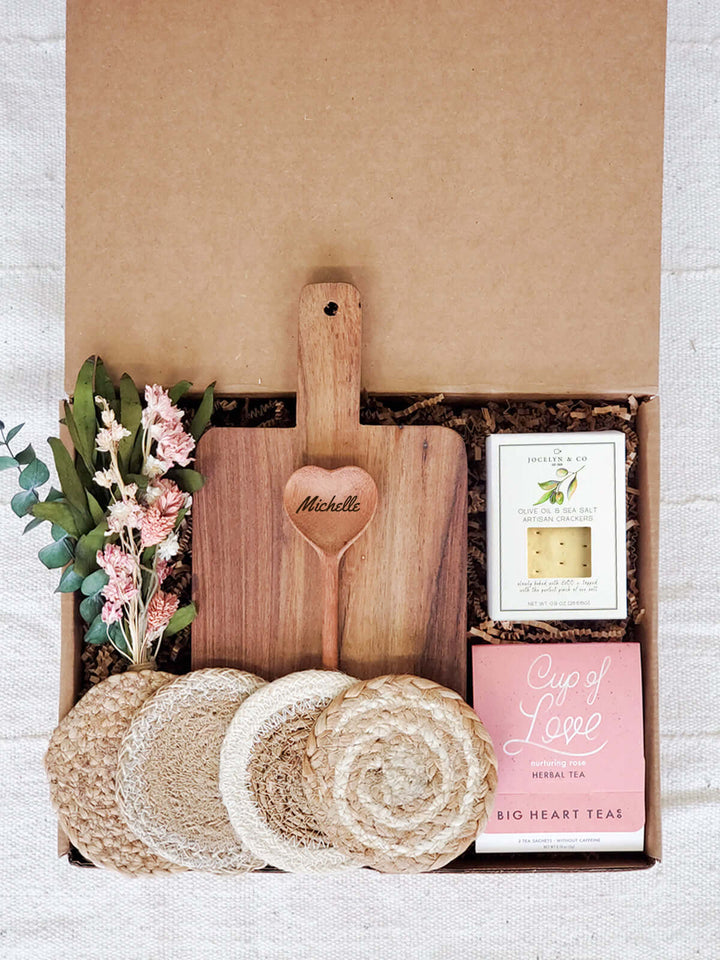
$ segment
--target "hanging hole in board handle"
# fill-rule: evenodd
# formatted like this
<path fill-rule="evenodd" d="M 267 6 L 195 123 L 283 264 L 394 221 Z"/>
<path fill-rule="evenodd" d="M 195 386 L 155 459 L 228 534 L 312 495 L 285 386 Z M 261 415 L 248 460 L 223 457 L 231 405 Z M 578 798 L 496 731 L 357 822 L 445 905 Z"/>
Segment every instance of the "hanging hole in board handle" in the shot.
<path fill-rule="evenodd" d="M 332 317 L 336 315 L 339 308 L 337 303 L 333 301 L 329 301 L 324 308 L 324 312 L 327 316 Z"/>

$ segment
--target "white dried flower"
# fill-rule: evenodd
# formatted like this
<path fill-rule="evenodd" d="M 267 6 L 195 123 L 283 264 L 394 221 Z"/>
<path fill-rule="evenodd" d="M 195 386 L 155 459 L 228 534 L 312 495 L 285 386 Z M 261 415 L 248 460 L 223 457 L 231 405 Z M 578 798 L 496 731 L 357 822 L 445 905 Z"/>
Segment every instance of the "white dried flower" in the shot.
<path fill-rule="evenodd" d="M 116 450 L 121 440 L 131 435 L 129 431 L 123 427 L 113 419 L 109 426 L 98 431 L 96 439 L 96 448 L 101 452 L 108 452 Z"/>
<path fill-rule="evenodd" d="M 117 476 L 113 468 L 96 471 L 93 477 L 93 481 L 99 486 L 109 489 L 115 484 L 117 483 Z"/>
<path fill-rule="evenodd" d="M 179 546 L 178 536 L 176 532 L 172 532 L 167 539 L 160 543 L 157 547 L 157 554 L 160 560 L 167 561 L 171 560 L 178 552 Z"/>
<path fill-rule="evenodd" d="M 120 532 L 123 527 L 134 528 L 138 528 L 142 519 L 143 513 L 142 509 L 135 503 L 126 501 L 119 501 L 108 507 L 108 530 L 115 532 Z"/>
<path fill-rule="evenodd" d="M 150 454 L 146 459 L 143 468 L 143 474 L 151 480 L 155 479 L 161 476 L 169 469 L 169 465 L 164 461 L 157 458 Z M 149 486 L 145 497 L 148 497 L 150 490 Z M 161 492 L 159 489 L 157 495 Z"/>

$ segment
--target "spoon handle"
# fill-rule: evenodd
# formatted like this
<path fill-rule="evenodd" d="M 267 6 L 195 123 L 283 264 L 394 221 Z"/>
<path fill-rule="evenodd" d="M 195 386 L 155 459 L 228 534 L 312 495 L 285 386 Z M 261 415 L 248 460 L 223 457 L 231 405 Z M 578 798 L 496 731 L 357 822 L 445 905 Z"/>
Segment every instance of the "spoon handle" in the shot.
<path fill-rule="evenodd" d="M 322 664 L 324 668 L 337 670 L 339 665 L 338 613 L 339 597 L 339 574 L 340 556 L 321 553 L 323 581 L 323 614 L 322 637 Z"/>

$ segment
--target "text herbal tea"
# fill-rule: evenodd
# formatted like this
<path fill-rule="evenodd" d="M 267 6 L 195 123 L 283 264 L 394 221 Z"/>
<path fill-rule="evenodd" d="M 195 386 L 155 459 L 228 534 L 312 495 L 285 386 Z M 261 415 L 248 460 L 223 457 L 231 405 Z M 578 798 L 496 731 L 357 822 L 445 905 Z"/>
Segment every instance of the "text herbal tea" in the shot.
<path fill-rule="evenodd" d="M 476 840 L 476 850 L 481 853 L 643 850 L 644 840 L 644 763 L 640 651 L 638 643 L 476 645 L 473 649 L 473 706 L 492 737 L 498 761 L 498 785 L 494 808 L 485 831 Z"/>

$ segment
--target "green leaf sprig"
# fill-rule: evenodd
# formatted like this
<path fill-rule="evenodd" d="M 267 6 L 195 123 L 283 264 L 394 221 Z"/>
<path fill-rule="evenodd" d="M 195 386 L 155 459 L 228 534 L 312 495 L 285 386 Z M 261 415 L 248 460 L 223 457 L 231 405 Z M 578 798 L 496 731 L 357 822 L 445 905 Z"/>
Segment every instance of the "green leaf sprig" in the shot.
<path fill-rule="evenodd" d="M 569 501 L 576 491 L 578 485 L 577 474 L 585 467 L 581 467 L 573 473 L 560 466 L 556 471 L 555 478 L 537 483 L 544 492 L 533 505 L 539 505 L 548 501 L 554 505 L 561 505 L 567 500 Z"/>

